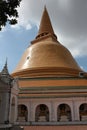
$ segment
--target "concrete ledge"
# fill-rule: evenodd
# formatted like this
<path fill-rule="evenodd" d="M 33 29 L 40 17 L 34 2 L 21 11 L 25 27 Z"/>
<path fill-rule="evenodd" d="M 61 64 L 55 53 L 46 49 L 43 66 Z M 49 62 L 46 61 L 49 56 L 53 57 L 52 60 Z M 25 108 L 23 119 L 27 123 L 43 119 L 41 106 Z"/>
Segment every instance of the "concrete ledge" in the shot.
<path fill-rule="evenodd" d="M 74 125 L 87 125 L 87 121 L 71 121 L 69 122 L 16 122 L 15 125 L 19 125 L 28 126 L 61 126 Z"/>
<path fill-rule="evenodd" d="M 12 124 L 0 124 L 0 128 L 11 128 L 12 126 Z"/>

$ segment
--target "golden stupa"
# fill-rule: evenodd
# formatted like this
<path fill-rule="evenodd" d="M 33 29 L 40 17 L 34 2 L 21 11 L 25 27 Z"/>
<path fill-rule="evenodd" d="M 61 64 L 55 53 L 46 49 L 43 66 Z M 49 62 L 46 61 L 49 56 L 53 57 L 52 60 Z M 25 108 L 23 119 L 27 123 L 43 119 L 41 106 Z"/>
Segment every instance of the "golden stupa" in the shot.
<path fill-rule="evenodd" d="M 46 7 L 45 6 L 41 21 L 40 26 L 38 33 L 38 34 L 35 39 L 31 42 L 31 44 L 25 51 L 25 52 L 22 57 L 19 63 L 16 68 L 12 74 L 13 76 L 28 77 L 39 77 L 56 76 L 67 76 L 65 77 L 72 76 L 76 76 L 81 72 L 82 72 L 81 68 L 80 68 L 71 54 L 68 49 L 58 42 L 57 37 L 55 34 L 50 20 Z"/>

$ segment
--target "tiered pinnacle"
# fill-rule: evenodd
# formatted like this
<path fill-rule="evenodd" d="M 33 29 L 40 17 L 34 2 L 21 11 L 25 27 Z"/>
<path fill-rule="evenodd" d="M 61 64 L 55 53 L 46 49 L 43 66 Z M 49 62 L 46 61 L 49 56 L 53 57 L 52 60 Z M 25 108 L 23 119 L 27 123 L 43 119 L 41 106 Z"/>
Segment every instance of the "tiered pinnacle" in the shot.
<path fill-rule="evenodd" d="M 50 19 L 48 12 L 45 6 L 44 8 L 44 12 L 43 12 L 40 24 L 40 28 L 39 29 L 37 37 L 36 35 L 36 39 L 37 39 L 44 36 L 49 34 L 53 36 L 57 39 L 57 38 L 54 32 Z"/>
<path fill-rule="evenodd" d="M 7 64 L 7 60 L 6 58 L 6 62 L 1 72 L 1 76 L 2 74 L 3 76 L 9 74 Z"/>
<path fill-rule="evenodd" d="M 7 63 L 7 59 L 6 58 L 6 62 L 1 72 L 1 73 L 0 77 L 3 82 L 4 80 L 4 82 L 9 84 L 10 82 L 11 84 L 12 79 L 13 79 L 10 75 L 8 71 Z"/>

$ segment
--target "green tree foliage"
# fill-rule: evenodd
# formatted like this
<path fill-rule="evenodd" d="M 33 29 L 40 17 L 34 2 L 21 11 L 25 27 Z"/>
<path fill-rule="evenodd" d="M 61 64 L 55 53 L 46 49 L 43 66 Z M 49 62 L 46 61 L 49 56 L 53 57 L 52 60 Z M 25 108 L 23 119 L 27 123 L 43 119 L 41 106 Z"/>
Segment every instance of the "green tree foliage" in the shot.
<path fill-rule="evenodd" d="M 16 24 L 17 23 L 17 19 L 18 15 L 17 8 L 20 4 L 21 0 L 0 0 L 0 31 L 4 25 L 5 26 L 7 22 L 10 24 Z"/>

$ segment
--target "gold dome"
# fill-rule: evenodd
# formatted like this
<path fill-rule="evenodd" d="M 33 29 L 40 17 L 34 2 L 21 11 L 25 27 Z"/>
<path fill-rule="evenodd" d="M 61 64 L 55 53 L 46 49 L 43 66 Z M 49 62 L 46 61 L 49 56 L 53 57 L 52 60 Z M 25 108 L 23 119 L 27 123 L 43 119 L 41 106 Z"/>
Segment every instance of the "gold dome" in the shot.
<path fill-rule="evenodd" d="M 57 38 L 55 34 L 54 33 L 49 16 L 47 11 L 45 7 L 45 9 L 43 13 L 41 22 L 39 31 L 37 36 L 35 40 L 31 42 L 31 45 L 27 48 L 20 61 L 13 73 L 12 75 L 15 76 L 26 76 L 24 77 L 31 76 L 49 76 L 47 75 L 51 76 L 55 75 L 60 76 L 71 76 L 76 75 L 80 72 L 82 71 L 74 59 L 69 51 L 62 45 L 57 41 Z"/>

